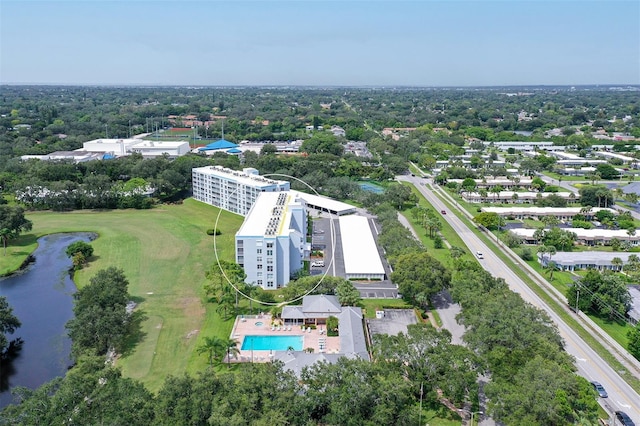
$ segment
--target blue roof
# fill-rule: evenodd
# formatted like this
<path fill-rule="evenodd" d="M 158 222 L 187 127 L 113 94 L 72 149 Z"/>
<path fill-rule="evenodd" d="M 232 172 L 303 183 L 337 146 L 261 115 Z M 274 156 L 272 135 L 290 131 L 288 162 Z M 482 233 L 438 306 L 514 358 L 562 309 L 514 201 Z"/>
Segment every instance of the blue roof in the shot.
<path fill-rule="evenodd" d="M 223 139 L 222 139 L 215 142 L 209 144 L 199 149 L 201 151 L 213 150 L 224 149 L 235 148 L 239 145 L 236 144 Z"/>
<path fill-rule="evenodd" d="M 240 149 L 236 148 L 232 148 L 228 150 L 225 152 L 235 154 L 243 152 Z"/>

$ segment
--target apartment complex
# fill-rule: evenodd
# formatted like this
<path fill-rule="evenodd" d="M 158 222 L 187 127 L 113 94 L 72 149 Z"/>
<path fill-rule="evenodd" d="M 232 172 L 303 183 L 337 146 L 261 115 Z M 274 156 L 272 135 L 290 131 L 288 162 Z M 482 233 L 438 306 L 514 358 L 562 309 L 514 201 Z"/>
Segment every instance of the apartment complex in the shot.
<path fill-rule="evenodd" d="M 260 176 L 257 170 L 253 168 L 245 168 L 242 172 L 218 166 L 208 166 L 192 169 L 193 193 L 193 199 L 245 216 L 252 207 L 260 194 L 264 192 L 274 192 L 287 191 L 291 188 L 289 182 L 270 179 Z"/>
<path fill-rule="evenodd" d="M 241 227 L 235 236 L 236 256 L 236 261 L 245 271 L 247 283 L 258 286 L 264 289 L 276 289 L 284 286 L 289 282 L 291 274 L 303 268 L 303 260 L 309 258 L 311 244 L 306 242 L 307 218 L 306 205 L 305 201 L 294 193 L 285 192 L 265 192 L 259 193 L 255 202 L 249 211 Z"/>

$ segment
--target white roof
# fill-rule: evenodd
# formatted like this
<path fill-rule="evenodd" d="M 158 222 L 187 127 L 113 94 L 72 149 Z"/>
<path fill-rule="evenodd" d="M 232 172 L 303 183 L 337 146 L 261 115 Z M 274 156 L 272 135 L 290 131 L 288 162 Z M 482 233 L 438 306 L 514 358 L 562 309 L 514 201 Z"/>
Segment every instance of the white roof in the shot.
<path fill-rule="evenodd" d="M 193 172 L 214 176 L 241 184 L 246 186 L 258 188 L 265 187 L 271 187 L 275 185 L 280 185 L 286 188 L 289 188 L 289 182 L 270 179 L 260 176 L 261 175 L 248 174 L 242 171 L 238 171 L 222 167 L 223 166 L 204 166 L 206 167 L 193 168 Z"/>
<path fill-rule="evenodd" d="M 563 230 L 575 233 L 579 239 L 584 239 L 588 240 L 595 239 L 610 239 L 617 238 L 624 241 L 630 239 L 636 240 L 640 237 L 640 233 L 630 237 L 626 230 L 598 229 L 568 228 L 563 228 Z M 527 228 L 516 228 L 509 230 L 513 233 L 524 237 L 533 238 L 533 235 L 536 230 Z"/>
<path fill-rule="evenodd" d="M 636 159 L 628 156 L 611 152 L 603 151 L 595 151 L 594 154 L 600 156 L 612 158 L 616 158 L 622 160 L 626 162 L 632 162 L 637 161 Z"/>
<path fill-rule="evenodd" d="M 179 148 L 185 146 L 189 146 L 189 141 L 158 141 L 144 140 L 140 140 L 136 144 L 131 146 L 132 149 L 149 148 L 161 149 L 174 148 Z"/>
<path fill-rule="evenodd" d="M 537 215 L 576 215 L 581 213 L 583 207 L 527 207 L 518 206 L 514 207 L 481 207 L 483 212 L 497 213 L 499 215 L 519 214 L 536 216 Z M 602 208 L 594 207 L 590 209 L 590 214 L 592 215 L 602 210 L 605 210 L 617 215 L 618 213 L 616 210 L 608 208 Z"/>
<path fill-rule="evenodd" d="M 288 236 L 290 232 L 289 222 L 291 218 L 290 214 L 287 210 L 287 206 L 296 201 L 287 191 L 282 191 L 278 192 L 263 192 L 259 194 L 255 202 L 247 214 L 243 223 L 236 235 L 245 236 L 265 236 L 271 223 L 275 223 L 275 233 L 269 237 Z M 284 208 L 281 214 L 273 214 L 276 207 L 279 196 L 285 196 Z M 275 218 L 275 222 L 271 221 Z"/>
<path fill-rule="evenodd" d="M 340 215 L 355 212 L 356 208 L 349 204 L 326 197 L 297 191 L 289 191 L 295 196 L 301 198 L 311 207 L 320 207 L 336 214 Z"/>
<path fill-rule="evenodd" d="M 558 264 L 567 266 L 572 265 L 590 264 L 597 265 L 611 265 L 612 259 L 617 258 L 621 259 L 623 263 L 627 263 L 630 256 L 638 253 L 622 252 L 587 251 L 583 252 L 558 252 L 552 256 L 551 260 L 552 260 Z M 549 259 L 549 256 L 545 254 L 545 259 Z M 541 254 L 538 255 L 540 258 Z"/>
<path fill-rule="evenodd" d="M 351 215 L 353 216 L 341 216 L 339 220 L 341 239 L 344 254 L 345 272 L 347 276 L 351 274 L 380 274 L 384 275 L 385 271 L 379 255 L 377 247 L 370 228 L 368 219 L 366 217 Z"/>
<path fill-rule="evenodd" d="M 517 194 L 519 198 L 523 199 L 532 198 L 537 198 L 539 193 L 543 199 L 550 195 L 554 194 L 560 197 L 565 198 L 570 198 L 572 193 L 568 192 L 555 192 L 557 193 L 549 192 L 524 192 L 504 191 L 500 191 L 497 196 L 493 193 L 488 193 L 486 198 L 490 200 L 494 198 L 509 198 L 513 196 L 513 194 Z M 479 198 L 480 194 L 477 192 L 473 192 L 468 194 L 468 198 L 474 197 Z M 574 197 L 578 198 L 577 193 Z"/>

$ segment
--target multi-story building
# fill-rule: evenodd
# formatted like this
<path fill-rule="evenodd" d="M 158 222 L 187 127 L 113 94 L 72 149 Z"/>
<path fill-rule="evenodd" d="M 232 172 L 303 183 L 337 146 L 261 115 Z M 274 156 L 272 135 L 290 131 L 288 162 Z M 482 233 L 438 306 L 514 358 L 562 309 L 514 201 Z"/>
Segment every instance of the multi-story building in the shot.
<path fill-rule="evenodd" d="M 309 258 L 311 244 L 306 242 L 307 224 L 306 202 L 295 193 L 285 192 L 261 192 L 246 216 L 245 220 L 235 237 L 236 255 L 236 261 L 245 271 L 247 283 L 258 286 L 264 289 L 274 289 L 286 286 L 290 279 L 291 275 L 303 267 L 303 261 Z"/>
<path fill-rule="evenodd" d="M 208 166 L 192 169 L 193 191 L 193 198 L 203 202 L 244 216 L 247 214 L 260 194 L 264 192 L 273 192 L 288 191 L 290 187 L 290 182 L 270 179 L 260 176 L 257 170 L 253 168 L 246 168 L 241 171 L 237 171 L 219 166 Z"/>

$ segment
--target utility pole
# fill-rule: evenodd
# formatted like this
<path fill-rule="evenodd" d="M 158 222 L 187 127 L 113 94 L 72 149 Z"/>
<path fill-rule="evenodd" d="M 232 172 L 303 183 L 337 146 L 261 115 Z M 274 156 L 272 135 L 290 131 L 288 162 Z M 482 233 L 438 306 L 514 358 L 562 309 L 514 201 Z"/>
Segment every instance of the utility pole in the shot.
<path fill-rule="evenodd" d="M 576 313 L 580 312 L 579 311 L 579 287 L 577 287 L 576 292 Z M 578 285 L 577 283 L 576 286 Z"/>

